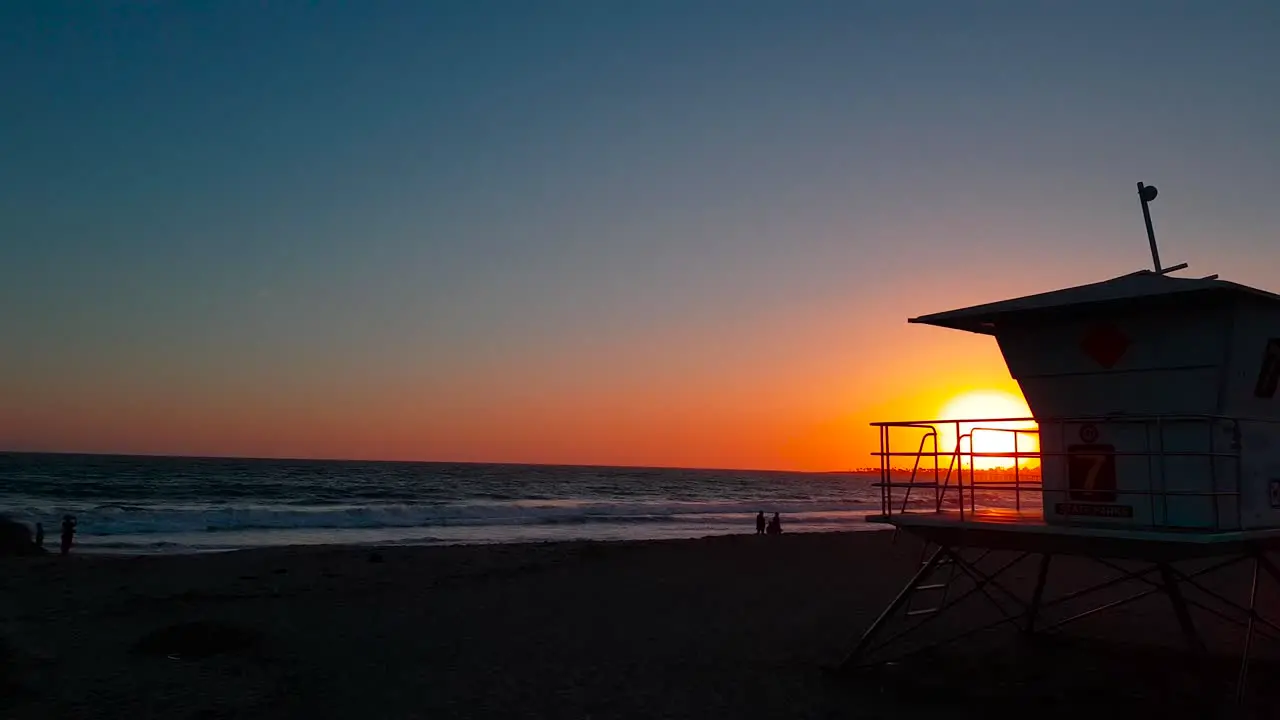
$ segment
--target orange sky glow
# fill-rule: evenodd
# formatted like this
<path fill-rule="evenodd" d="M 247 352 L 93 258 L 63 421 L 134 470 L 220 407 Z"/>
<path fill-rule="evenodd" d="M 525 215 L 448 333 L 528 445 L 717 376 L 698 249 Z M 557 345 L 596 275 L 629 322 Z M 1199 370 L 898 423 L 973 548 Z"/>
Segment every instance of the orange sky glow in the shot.
<path fill-rule="evenodd" d="M 390 376 L 314 391 L 324 378 L 282 377 L 279 382 L 235 383 L 224 374 L 133 383 L 126 377 L 105 377 L 51 387 L 28 387 L 0 416 L 0 430 L 20 449 L 118 453 L 737 468 L 825 471 L 874 466 L 877 437 L 870 421 L 939 418 L 948 402 L 978 388 L 1019 394 L 991 338 L 908 324 L 903 317 L 863 318 L 869 330 L 849 338 L 827 337 L 818 329 L 791 328 L 785 334 L 793 344 L 739 348 L 722 358 L 682 357 L 677 350 L 650 364 L 627 362 L 606 348 L 564 365 L 530 352 L 523 363 L 472 368 L 447 377 Z"/>

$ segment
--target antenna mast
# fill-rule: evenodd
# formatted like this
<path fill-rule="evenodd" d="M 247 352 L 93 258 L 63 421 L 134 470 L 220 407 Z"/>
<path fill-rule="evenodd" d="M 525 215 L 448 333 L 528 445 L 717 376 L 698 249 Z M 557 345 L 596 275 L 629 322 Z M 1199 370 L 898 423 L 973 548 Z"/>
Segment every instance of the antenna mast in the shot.
<path fill-rule="evenodd" d="M 1138 182 L 1137 186 L 1142 208 L 1155 272 L 1159 274 L 1163 274 L 1160 261 L 1148 204 L 1157 197 L 1158 191 L 1155 186 L 1145 186 L 1143 182 Z"/>
<path fill-rule="evenodd" d="M 1144 217 L 1154 269 L 1157 274 L 1165 275 L 1188 267 L 1186 262 L 1169 268 L 1162 268 L 1160 261 L 1148 204 L 1157 197 L 1158 193 L 1156 186 L 1147 186 L 1138 181 L 1137 186 Z"/>

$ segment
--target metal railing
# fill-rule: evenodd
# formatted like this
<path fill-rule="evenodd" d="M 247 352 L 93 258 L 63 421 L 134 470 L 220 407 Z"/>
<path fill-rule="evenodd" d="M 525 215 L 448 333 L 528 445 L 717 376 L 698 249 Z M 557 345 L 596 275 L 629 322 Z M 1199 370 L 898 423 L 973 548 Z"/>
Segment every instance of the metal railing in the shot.
<path fill-rule="evenodd" d="M 1206 415 L 1111 415 L 1052 418 L 982 418 L 871 423 L 880 431 L 880 473 L 881 511 L 884 516 L 905 513 L 956 513 L 961 520 L 975 521 L 1043 518 L 1045 492 L 1060 493 L 1068 498 L 1089 492 L 1069 487 L 1069 462 L 1086 456 L 1069 448 L 1067 428 L 1093 426 L 1095 430 L 1128 427 L 1128 442 L 1105 451 L 1110 463 L 1122 462 L 1117 458 L 1145 458 L 1145 480 L 1135 483 L 1133 462 L 1128 460 L 1127 474 L 1117 478 L 1117 487 L 1101 494 L 1148 499 L 1144 523 L 1134 516 L 1132 524 L 1157 528 L 1170 527 L 1169 502 L 1186 502 L 1185 498 L 1205 498 L 1205 515 L 1213 521 L 1193 529 L 1211 530 L 1238 529 L 1241 525 L 1240 444 L 1241 422 L 1276 424 L 1274 420 Z M 1201 469 L 1182 468 L 1182 475 L 1169 473 L 1172 462 L 1199 458 L 1208 482 L 1197 481 L 1191 490 L 1165 487 L 1170 478 L 1200 477 Z M 1180 443 L 1170 443 L 1171 428 L 1203 426 L 1206 434 L 1197 442 Z M 918 442 L 907 441 L 908 450 L 896 451 L 907 433 L 920 434 Z M 1044 488 L 1045 469 L 1062 483 Z M 992 450 L 992 435 L 1005 450 Z M 951 447 L 942 448 L 942 435 L 948 435 Z M 1232 499 L 1224 515 L 1224 498 Z M 1043 438 L 1045 428 L 1057 435 Z M 1107 505 L 1085 501 L 1074 505 Z M 911 458 L 900 468 L 902 458 Z"/>

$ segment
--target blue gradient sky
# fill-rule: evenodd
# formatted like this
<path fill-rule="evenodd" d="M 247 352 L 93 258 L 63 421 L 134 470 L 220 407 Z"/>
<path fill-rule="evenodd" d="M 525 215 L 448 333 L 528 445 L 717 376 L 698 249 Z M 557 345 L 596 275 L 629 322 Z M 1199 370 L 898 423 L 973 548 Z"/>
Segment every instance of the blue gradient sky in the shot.
<path fill-rule="evenodd" d="M 1280 229 L 1280 6 L 1266 2 L 586 2 L 37 2 L 0 4 L 0 434 L 0 448 L 820 468 L 864 464 L 861 427 L 870 414 L 1008 378 L 990 340 L 903 324 L 907 316 L 1127 273 L 1149 263 L 1134 186 L 1141 179 L 1162 189 L 1153 208 L 1164 261 L 1276 290 Z"/>

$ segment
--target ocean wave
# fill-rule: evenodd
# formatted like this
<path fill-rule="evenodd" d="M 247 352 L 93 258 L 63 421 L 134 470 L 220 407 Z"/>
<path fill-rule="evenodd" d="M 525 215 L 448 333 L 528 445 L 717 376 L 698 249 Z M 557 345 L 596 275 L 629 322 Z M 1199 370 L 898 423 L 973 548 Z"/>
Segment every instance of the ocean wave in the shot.
<path fill-rule="evenodd" d="M 329 505 L 308 507 L 247 505 L 199 506 L 142 506 L 134 504 L 104 504 L 87 507 L 32 507 L 8 511 L 13 518 L 32 523 L 42 519 L 51 530 L 62 513 L 76 514 L 80 535 L 97 536 L 287 529 L 356 529 L 494 525 L 693 523 L 709 524 L 749 523 L 757 511 L 814 517 L 829 516 L 833 521 L 848 515 L 862 515 L 879 509 L 878 503 L 798 500 L 738 502 L 634 502 L 620 503 L 569 501 L 554 503 L 538 503 L 526 501 L 503 503 L 442 504 Z"/>

